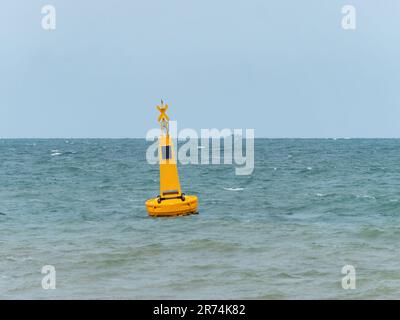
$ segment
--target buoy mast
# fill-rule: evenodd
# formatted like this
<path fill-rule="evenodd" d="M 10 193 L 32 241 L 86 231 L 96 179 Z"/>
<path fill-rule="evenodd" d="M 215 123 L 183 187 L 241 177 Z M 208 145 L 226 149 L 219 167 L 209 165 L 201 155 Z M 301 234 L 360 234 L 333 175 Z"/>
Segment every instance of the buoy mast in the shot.
<path fill-rule="evenodd" d="M 168 104 L 163 105 L 163 100 L 161 100 L 161 105 L 157 105 L 157 109 L 161 112 L 158 118 L 161 130 L 161 134 L 159 138 L 159 145 L 160 181 L 160 189 L 159 202 L 166 199 L 179 198 L 185 197 L 181 192 L 178 172 L 173 143 L 169 133 L 169 118 L 166 112 L 168 108 Z"/>
<path fill-rule="evenodd" d="M 159 158 L 160 180 L 160 193 L 157 197 L 146 201 L 146 207 L 149 215 L 154 217 L 161 216 L 177 216 L 198 213 L 197 211 L 198 201 L 196 196 L 190 195 L 186 195 L 181 192 L 181 188 L 179 178 L 173 143 L 169 133 L 169 118 L 166 112 L 169 106 L 161 100 L 161 104 L 156 106 L 160 113 L 158 120 L 161 129 L 161 133 L 159 137 Z"/>

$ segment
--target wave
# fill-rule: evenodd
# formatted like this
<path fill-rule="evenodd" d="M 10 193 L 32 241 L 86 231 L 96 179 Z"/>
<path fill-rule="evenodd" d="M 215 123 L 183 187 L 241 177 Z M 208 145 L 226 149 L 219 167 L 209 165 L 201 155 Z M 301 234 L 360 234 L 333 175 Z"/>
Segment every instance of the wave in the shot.
<path fill-rule="evenodd" d="M 382 236 L 386 234 L 385 230 L 375 227 L 365 227 L 367 228 L 363 228 L 359 233 L 359 234 L 361 237 L 370 238 L 376 238 Z"/>
<path fill-rule="evenodd" d="M 62 152 L 59 150 L 51 150 L 51 156 L 69 155 L 73 155 L 79 153 L 76 151 L 68 151 Z"/>
<path fill-rule="evenodd" d="M 369 199 L 376 200 L 375 196 L 363 194 L 360 194 L 356 195 L 356 198 L 360 198 Z"/>
<path fill-rule="evenodd" d="M 235 188 L 224 188 L 226 187 L 222 188 L 227 191 L 242 191 L 245 189 L 243 188 L 239 188 L 241 187 Z"/>
<path fill-rule="evenodd" d="M 51 150 L 51 156 L 58 156 L 63 154 L 59 151 L 60 150 L 55 149 L 56 150 Z"/>

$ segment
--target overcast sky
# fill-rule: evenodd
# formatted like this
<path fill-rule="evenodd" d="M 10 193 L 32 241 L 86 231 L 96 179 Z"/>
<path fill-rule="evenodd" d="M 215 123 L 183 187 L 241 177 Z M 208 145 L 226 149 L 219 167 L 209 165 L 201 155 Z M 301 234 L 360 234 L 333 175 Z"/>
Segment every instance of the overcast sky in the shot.
<path fill-rule="evenodd" d="M 350 0 L 346 1 L 324 0 L 248 0 L 244 1 L 138 0 L 2 0 L 0 6 L 0 137 L 144 137 L 149 129 L 156 127 L 157 111 L 155 107 L 161 97 L 170 104 L 170 119 L 178 120 L 179 129 L 188 128 L 254 128 L 257 137 L 400 137 L 400 0 Z M 41 7 L 51 3 L 56 9 L 56 29 L 48 32 L 41 27 Z M 356 7 L 356 30 L 345 30 L 341 27 L 342 7 L 348 3 Z"/>

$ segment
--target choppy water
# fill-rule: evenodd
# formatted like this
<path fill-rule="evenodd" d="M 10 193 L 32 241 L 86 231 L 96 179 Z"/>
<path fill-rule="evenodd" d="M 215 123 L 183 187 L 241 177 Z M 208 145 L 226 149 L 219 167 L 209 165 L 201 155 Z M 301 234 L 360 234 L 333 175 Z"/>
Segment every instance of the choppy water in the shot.
<path fill-rule="evenodd" d="M 254 173 L 250 176 L 234 176 L 234 167 L 227 165 L 203 165 L 179 166 L 183 192 L 199 195 L 200 215 L 162 219 L 148 218 L 143 201 L 158 194 L 158 167 L 147 164 L 145 158 L 146 142 L 142 140 L 0 140 L 0 276 L 0 298 L 85 298 L 128 299 L 165 298 L 252 298 L 263 299 L 338 298 L 400 298 L 400 261 L 398 248 L 400 239 L 400 140 L 283 140 L 257 139 L 256 144 Z M 356 290 L 344 290 L 341 286 L 341 268 L 348 263 L 356 268 Z M 43 290 L 41 268 L 49 264 L 56 267 L 57 290 Z"/>

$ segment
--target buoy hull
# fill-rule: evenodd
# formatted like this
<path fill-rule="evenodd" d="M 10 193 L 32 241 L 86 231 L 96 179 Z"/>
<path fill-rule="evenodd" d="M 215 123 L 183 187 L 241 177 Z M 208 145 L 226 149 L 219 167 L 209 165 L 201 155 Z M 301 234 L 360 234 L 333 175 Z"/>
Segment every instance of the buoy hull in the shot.
<path fill-rule="evenodd" d="M 198 213 L 198 201 L 196 196 L 186 195 L 184 201 L 180 199 L 164 199 L 159 203 L 157 198 L 150 199 L 146 201 L 146 207 L 149 215 L 155 217 L 164 217 L 181 216 Z"/>

